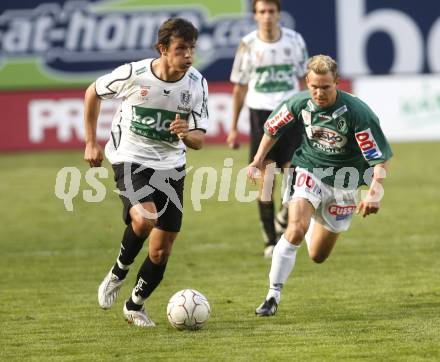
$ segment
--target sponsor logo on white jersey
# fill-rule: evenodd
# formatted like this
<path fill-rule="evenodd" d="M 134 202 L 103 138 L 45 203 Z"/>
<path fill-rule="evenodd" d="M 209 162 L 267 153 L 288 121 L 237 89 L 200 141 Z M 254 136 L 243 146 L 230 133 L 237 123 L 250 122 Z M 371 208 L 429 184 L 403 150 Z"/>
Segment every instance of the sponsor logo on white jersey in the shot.
<path fill-rule="evenodd" d="M 268 93 L 275 92 L 288 91 L 294 89 L 294 82 L 295 76 L 292 64 L 276 64 L 272 65 L 260 66 L 255 69 L 256 76 L 255 89 L 258 92 Z"/>
<path fill-rule="evenodd" d="M 141 85 L 140 88 L 139 95 L 139 99 L 144 101 L 147 100 L 148 100 L 148 96 L 151 86 L 147 86 Z"/>
<path fill-rule="evenodd" d="M 190 102 L 192 97 L 189 91 L 190 90 L 185 90 L 181 92 L 180 97 L 180 102 L 181 102 L 183 106 L 188 106 Z"/>

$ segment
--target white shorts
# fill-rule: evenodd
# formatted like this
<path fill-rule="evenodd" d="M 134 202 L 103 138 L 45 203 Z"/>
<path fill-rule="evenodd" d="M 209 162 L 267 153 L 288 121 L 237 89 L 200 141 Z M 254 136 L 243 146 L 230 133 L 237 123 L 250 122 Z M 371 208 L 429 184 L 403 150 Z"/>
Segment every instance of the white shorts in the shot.
<path fill-rule="evenodd" d="M 329 231 L 336 233 L 348 230 L 351 224 L 353 215 L 356 209 L 357 199 L 357 190 L 350 190 L 338 189 L 330 186 L 317 179 L 313 174 L 302 168 L 296 167 L 296 173 L 297 173 L 294 187 L 286 187 L 283 199 L 283 203 L 289 202 L 297 198 L 303 198 L 309 201 L 315 209 L 314 220 L 325 227 Z"/>

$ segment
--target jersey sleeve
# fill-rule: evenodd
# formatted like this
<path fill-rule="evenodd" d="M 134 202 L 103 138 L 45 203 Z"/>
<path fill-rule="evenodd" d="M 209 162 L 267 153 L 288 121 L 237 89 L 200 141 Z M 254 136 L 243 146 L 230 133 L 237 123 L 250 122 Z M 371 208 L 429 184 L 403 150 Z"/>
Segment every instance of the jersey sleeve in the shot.
<path fill-rule="evenodd" d="M 268 136 L 272 138 L 278 138 L 284 133 L 296 122 L 297 118 L 293 109 L 293 105 L 291 101 L 287 101 L 280 104 L 270 115 L 266 121 L 264 125 L 264 133 Z"/>
<path fill-rule="evenodd" d="M 208 87 L 206 79 L 202 78 L 200 85 L 198 88 L 194 102 L 194 105 L 188 118 L 189 130 L 201 130 L 206 132 L 208 125 L 208 116 L 209 118 L 208 109 Z"/>
<path fill-rule="evenodd" d="M 132 64 L 124 64 L 111 72 L 98 78 L 95 82 L 95 86 L 97 95 L 102 99 L 122 98 L 122 97 L 126 96 L 128 89 L 132 82 L 133 78 Z"/>
<path fill-rule="evenodd" d="M 296 42 L 297 40 L 296 58 L 297 60 L 296 65 L 296 74 L 298 78 L 301 78 L 305 76 L 307 71 L 307 62 L 309 57 L 307 47 L 305 42 L 302 36 L 298 33 L 297 32 Z"/>
<path fill-rule="evenodd" d="M 247 85 L 250 79 L 251 67 L 249 46 L 244 42 L 242 41 L 239 46 L 236 52 L 232 69 L 230 79 L 231 82 L 243 85 Z"/>
<path fill-rule="evenodd" d="M 387 161 L 392 157 L 392 150 L 380 126 L 380 123 L 378 118 L 370 108 L 366 104 L 362 111 L 357 113 L 359 113 L 356 118 L 354 127 L 355 133 L 355 139 L 366 162 L 371 166 Z"/>

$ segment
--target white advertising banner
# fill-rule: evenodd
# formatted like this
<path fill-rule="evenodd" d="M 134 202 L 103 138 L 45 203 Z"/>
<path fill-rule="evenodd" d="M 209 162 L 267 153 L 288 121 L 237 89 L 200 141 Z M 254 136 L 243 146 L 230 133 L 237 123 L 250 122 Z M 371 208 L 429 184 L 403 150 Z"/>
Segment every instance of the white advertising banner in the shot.
<path fill-rule="evenodd" d="M 440 140 L 440 75 L 420 75 L 418 76 L 380 76 L 360 77 L 353 80 L 353 93 L 369 105 L 378 116 L 385 134 L 390 141 Z"/>

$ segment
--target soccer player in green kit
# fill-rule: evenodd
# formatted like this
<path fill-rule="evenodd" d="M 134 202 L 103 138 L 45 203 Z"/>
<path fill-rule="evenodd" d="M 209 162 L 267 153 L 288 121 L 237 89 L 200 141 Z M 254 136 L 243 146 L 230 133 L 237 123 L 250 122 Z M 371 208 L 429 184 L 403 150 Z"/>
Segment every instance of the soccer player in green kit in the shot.
<path fill-rule="evenodd" d="M 255 169 L 262 170 L 264 157 L 281 135 L 288 131 L 296 121 L 303 121 L 303 142 L 294 154 L 291 162 L 296 171 L 296 181 L 287 189 L 283 202 L 289 202 L 289 214 L 288 227 L 274 248 L 269 276 L 269 290 L 265 300 L 255 311 L 257 316 L 274 316 L 280 302 L 281 290 L 294 267 L 297 250 L 305 238 L 310 258 L 317 263 L 323 263 L 331 252 L 341 232 L 349 228 L 354 212 L 367 216 L 378 212 L 383 191 L 383 184 L 389 160 L 392 156 L 392 151 L 380 127 L 378 118 L 364 102 L 350 94 L 337 89 L 338 79 L 337 63 L 330 56 L 316 55 L 308 61 L 306 80 L 309 91 L 302 92 L 281 103 L 269 117 L 265 124 L 265 132 L 254 160 L 248 167 L 248 177 L 255 182 Z M 357 207 L 357 188 L 364 184 L 369 184 L 368 192 Z"/>

